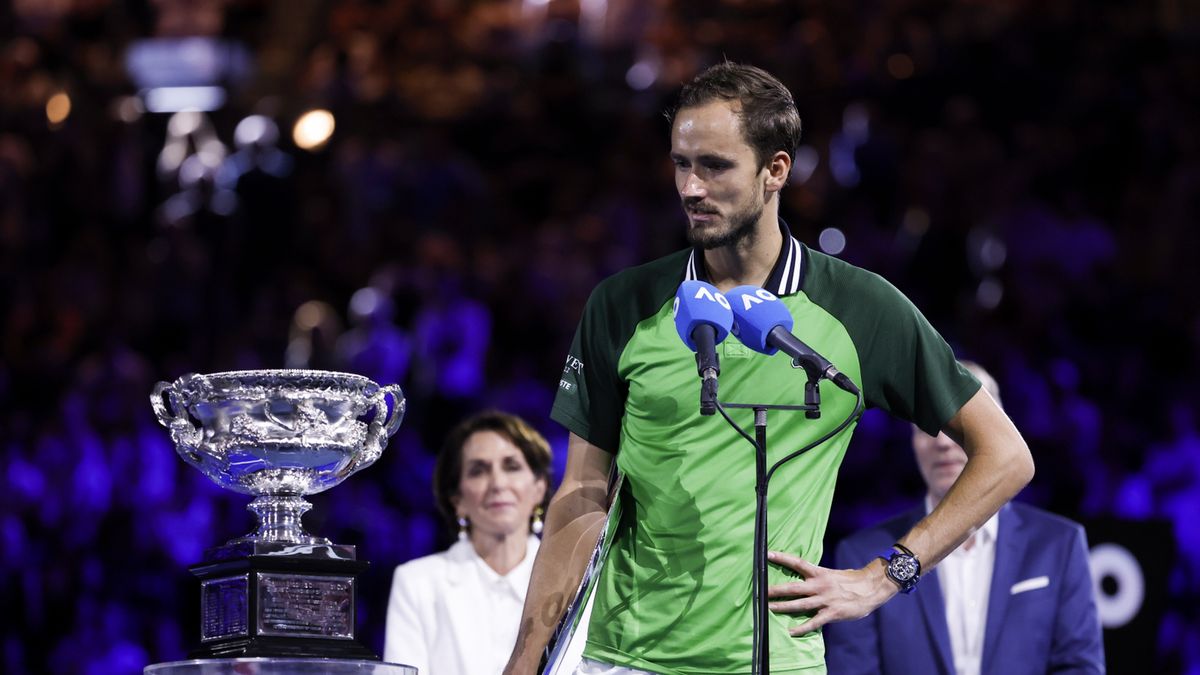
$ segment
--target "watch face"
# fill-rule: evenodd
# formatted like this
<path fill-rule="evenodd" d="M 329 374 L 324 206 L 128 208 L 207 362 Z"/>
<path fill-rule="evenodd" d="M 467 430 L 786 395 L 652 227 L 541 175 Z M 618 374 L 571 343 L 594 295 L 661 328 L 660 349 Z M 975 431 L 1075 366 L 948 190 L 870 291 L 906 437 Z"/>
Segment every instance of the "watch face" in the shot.
<path fill-rule="evenodd" d="M 902 582 L 908 581 L 914 578 L 917 572 L 917 564 L 914 558 L 910 556 L 902 554 L 894 554 L 889 561 L 889 570 L 895 579 Z"/>

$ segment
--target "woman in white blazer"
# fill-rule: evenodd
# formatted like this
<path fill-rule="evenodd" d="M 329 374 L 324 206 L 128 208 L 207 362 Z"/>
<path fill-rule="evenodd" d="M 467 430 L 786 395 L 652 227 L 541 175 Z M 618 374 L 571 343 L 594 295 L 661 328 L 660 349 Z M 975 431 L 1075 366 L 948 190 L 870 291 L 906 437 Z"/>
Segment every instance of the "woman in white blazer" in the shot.
<path fill-rule="evenodd" d="M 458 528 L 458 541 L 445 551 L 404 563 L 395 569 L 388 607 L 384 660 L 418 667 L 420 675 L 485 675 L 502 673 L 514 644 L 542 524 L 541 518 L 549 496 L 551 455 L 547 441 L 519 417 L 491 410 L 464 420 L 449 434 L 438 457 L 434 479 L 434 490 L 440 512 Z"/>

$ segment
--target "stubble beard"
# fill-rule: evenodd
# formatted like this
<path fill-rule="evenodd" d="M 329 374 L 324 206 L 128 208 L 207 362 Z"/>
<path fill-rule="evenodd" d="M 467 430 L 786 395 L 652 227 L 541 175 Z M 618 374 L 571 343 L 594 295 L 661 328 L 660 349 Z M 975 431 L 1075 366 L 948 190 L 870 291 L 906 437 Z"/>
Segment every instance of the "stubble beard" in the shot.
<path fill-rule="evenodd" d="M 731 216 L 729 228 L 723 231 L 711 232 L 692 226 L 688 228 L 687 235 L 688 240 L 691 245 L 700 247 L 705 250 L 711 250 L 728 247 L 735 247 L 747 241 L 752 241 L 756 233 L 757 224 L 763 212 L 763 206 L 742 211 Z"/>

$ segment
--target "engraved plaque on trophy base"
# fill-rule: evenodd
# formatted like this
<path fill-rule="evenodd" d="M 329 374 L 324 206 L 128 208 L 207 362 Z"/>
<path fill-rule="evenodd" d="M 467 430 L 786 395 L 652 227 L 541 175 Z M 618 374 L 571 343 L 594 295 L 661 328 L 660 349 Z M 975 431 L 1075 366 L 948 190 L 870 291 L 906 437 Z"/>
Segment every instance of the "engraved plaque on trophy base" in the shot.
<path fill-rule="evenodd" d="M 196 659 L 273 656 L 379 660 L 375 654 L 355 640 L 356 576 L 367 569 L 370 563 L 356 559 L 354 546 L 268 542 L 243 542 L 209 550 L 205 562 L 189 568 L 201 581 L 201 647 L 189 656 Z"/>

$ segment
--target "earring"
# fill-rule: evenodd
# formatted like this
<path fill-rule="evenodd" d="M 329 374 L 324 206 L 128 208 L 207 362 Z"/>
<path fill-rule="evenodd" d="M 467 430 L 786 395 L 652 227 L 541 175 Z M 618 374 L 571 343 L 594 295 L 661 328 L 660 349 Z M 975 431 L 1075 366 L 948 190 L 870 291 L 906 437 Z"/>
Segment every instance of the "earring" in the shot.
<path fill-rule="evenodd" d="M 544 526 L 542 517 L 544 513 L 544 509 L 539 505 L 534 512 L 533 519 L 531 525 L 531 531 L 536 535 L 541 535 L 543 531 Z"/>
<path fill-rule="evenodd" d="M 469 522 L 467 518 L 461 516 L 457 518 L 458 530 L 457 539 L 464 542 L 469 540 L 468 532 Z"/>

